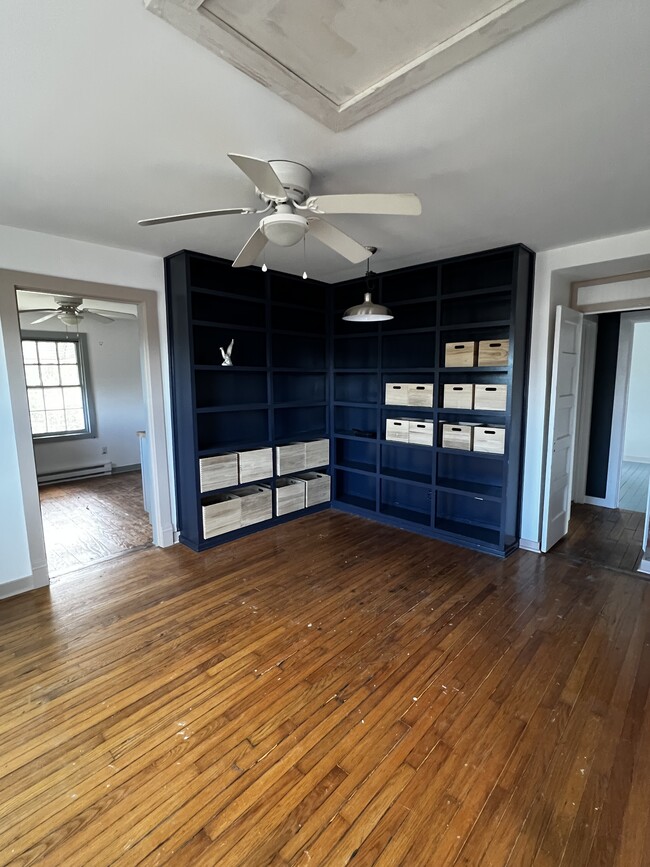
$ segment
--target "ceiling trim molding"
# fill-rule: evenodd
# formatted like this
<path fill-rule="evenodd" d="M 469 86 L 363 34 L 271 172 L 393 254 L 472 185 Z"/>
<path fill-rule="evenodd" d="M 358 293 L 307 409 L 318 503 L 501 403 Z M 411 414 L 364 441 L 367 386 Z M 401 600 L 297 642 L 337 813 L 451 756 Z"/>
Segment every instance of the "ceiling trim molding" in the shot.
<path fill-rule="evenodd" d="M 574 1 L 570 0 L 510 0 L 419 56 L 405 60 L 399 68 L 339 104 L 324 93 L 317 82 L 306 80 L 204 6 L 204 0 L 143 0 L 146 8 L 256 81 L 294 105 L 333 131 L 341 131 L 390 105 L 397 100 L 424 86 Z"/>

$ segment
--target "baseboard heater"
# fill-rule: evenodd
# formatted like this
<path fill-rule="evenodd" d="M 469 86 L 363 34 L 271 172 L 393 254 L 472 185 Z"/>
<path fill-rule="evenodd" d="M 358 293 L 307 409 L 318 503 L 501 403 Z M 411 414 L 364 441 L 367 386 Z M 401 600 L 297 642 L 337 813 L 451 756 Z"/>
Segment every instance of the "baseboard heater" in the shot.
<path fill-rule="evenodd" d="M 68 481 L 77 480 L 90 477 L 108 475 L 112 473 L 112 462 L 105 463 L 65 470 L 50 473 L 38 474 L 38 484 L 41 485 L 63 481 Z"/>

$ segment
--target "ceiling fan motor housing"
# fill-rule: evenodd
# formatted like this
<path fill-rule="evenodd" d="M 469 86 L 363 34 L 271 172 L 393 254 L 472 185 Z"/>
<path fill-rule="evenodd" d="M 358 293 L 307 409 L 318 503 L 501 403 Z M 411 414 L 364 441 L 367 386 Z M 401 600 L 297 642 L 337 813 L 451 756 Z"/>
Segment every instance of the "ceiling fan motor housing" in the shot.
<path fill-rule="evenodd" d="M 275 160 L 270 160 L 270 164 L 285 190 L 290 201 L 300 204 L 308 197 L 312 178 L 312 172 L 306 167 L 293 161 Z"/>

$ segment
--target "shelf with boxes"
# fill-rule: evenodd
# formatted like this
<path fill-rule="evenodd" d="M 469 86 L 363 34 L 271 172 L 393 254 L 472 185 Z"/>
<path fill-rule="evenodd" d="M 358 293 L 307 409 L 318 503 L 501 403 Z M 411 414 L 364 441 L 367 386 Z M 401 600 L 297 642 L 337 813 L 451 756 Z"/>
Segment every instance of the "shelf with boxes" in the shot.
<path fill-rule="evenodd" d="M 181 540 L 198 550 L 328 505 L 329 495 L 337 508 L 504 556 L 517 545 L 524 387 L 533 255 L 523 246 L 510 247 L 401 269 L 371 277 L 331 285 L 253 268 L 233 270 L 228 262 L 184 251 L 165 260 L 174 399 L 174 433 Z M 203 487 L 198 463 L 232 453 L 239 455 L 271 451 L 271 467 L 238 478 L 231 486 Z M 370 288 L 375 299 L 393 309 L 394 319 L 381 323 L 350 323 L 341 319 L 343 311 L 358 302 Z M 331 455 L 311 459 L 296 460 L 296 444 L 331 440 Z M 443 446 L 443 429 L 448 426 L 470 429 L 465 441 Z M 213 515 L 221 510 L 230 529 L 213 535 Z M 223 366 L 221 351 L 234 339 L 232 367 Z M 208 510 L 208 536 L 203 531 L 204 508 Z"/>
<path fill-rule="evenodd" d="M 322 439 L 329 444 L 329 404 L 327 287 L 315 281 L 254 269 L 232 269 L 231 263 L 194 253 L 181 252 L 165 260 L 169 337 L 172 361 L 174 448 L 175 454 L 178 521 L 181 541 L 198 551 L 286 518 L 280 491 L 285 486 L 276 470 L 275 446 Z M 298 511 L 327 507 L 318 490 L 328 486 L 329 449 L 312 462 L 305 459 L 297 466 L 296 475 L 311 474 L 290 485 L 304 494 Z M 232 342 L 232 364 L 224 364 L 224 353 Z M 233 454 L 237 465 L 237 477 L 232 476 Z"/>
<path fill-rule="evenodd" d="M 503 455 L 505 451 L 505 426 L 493 426 L 482 424 L 478 422 L 456 422 L 440 421 L 440 444 L 442 449 L 453 449 L 459 451 L 468 451 Z"/>
<path fill-rule="evenodd" d="M 384 440 L 413 445 L 433 446 L 435 421 L 431 415 L 434 403 L 434 383 L 419 380 L 412 382 L 399 382 L 386 381 L 384 392 L 383 422 Z M 396 407 L 407 410 L 407 415 L 396 417 Z M 412 415 L 415 411 L 419 415 Z"/>
<path fill-rule="evenodd" d="M 505 454 L 505 420 L 508 409 L 509 388 L 507 363 L 509 358 L 510 344 L 509 338 L 488 338 L 483 340 L 444 342 L 444 367 L 440 372 L 439 445 L 444 449 L 450 449 Z"/>
<path fill-rule="evenodd" d="M 358 345 L 344 342 L 350 332 L 336 319 L 344 303 L 333 303 L 333 386 L 351 402 L 381 400 L 378 413 L 366 413 L 364 426 L 370 429 L 373 416 L 377 418 L 377 432 L 367 431 L 376 441 L 337 445 L 333 501 L 340 508 L 374 514 L 375 518 L 504 556 L 516 547 L 519 509 L 520 454 L 524 404 L 524 380 L 533 256 L 526 248 L 517 246 L 391 272 L 378 276 L 372 296 L 391 308 L 395 319 L 363 332 L 363 363 Z M 334 436 L 343 436 L 338 406 L 332 408 Z M 364 283 L 345 285 L 345 301 L 360 294 Z M 376 377 L 370 369 L 376 358 Z M 342 382 L 343 368 L 347 368 L 347 379 Z"/>
<path fill-rule="evenodd" d="M 282 516 L 330 502 L 330 478 L 327 473 L 317 472 L 311 468 L 326 468 L 329 464 L 329 439 L 314 440 L 275 446 L 275 474 L 274 469 L 274 450 L 269 447 L 255 450 L 226 453 L 199 459 L 199 470 L 203 539 L 206 540 Z"/>

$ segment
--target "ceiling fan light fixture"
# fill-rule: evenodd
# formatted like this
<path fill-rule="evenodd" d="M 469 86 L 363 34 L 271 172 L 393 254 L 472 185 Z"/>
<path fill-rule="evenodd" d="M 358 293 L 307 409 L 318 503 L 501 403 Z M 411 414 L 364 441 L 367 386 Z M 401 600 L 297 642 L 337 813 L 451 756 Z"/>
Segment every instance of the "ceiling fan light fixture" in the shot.
<path fill-rule="evenodd" d="M 308 228 L 308 223 L 306 218 L 300 215 L 288 213 L 276 213 L 263 218 L 260 223 L 260 230 L 268 241 L 280 246 L 287 247 L 297 244 L 304 238 Z"/>
<path fill-rule="evenodd" d="M 394 318 L 392 313 L 387 307 L 373 302 L 371 292 L 364 292 L 364 303 L 350 307 L 346 310 L 342 318 L 344 321 L 361 322 L 372 322 L 387 321 Z"/>
<path fill-rule="evenodd" d="M 83 315 L 79 313 L 67 312 L 63 312 L 58 315 L 58 319 L 66 326 L 75 326 L 79 321 L 83 319 Z"/>

